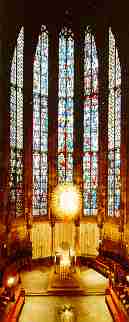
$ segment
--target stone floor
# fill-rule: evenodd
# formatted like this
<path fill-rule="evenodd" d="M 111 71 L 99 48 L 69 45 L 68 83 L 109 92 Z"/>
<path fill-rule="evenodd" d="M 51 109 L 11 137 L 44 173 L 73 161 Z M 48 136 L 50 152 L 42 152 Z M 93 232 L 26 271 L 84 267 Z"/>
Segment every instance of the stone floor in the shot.
<path fill-rule="evenodd" d="M 49 277 L 51 272 L 51 268 L 47 268 L 42 265 L 29 272 L 22 272 L 21 277 L 22 285 L 25 289 L 26 293 L 25 304 L 20 315 L 19 322 L 81 322 L 93 322 L 95 318 L 95 322 L 113 322 L 112 318 L 105 302 L 105 295 L 97 295 L 99 290 L 104 294 L 108 280 L 90 268 L 84 267 L 81 268 L 80 275 L 81 282 L 85 288 L 86 288 L 90 295 L 84 296 L 78 296 L 76 293 L 75 296 L 55 296 L 46 296 L 46 291 L 49 284 Z"/>
<path fill-rule="evenodd" d="M 27 295 L 37 294 L 47 290 L 48 286 L 50 273 L 51 271 L 51 267 L 47 267 L 43 265 L 39 265 L 41 266 L 37 266 L 30 271 L 25 271 L 21 272 L 21 275 L 22 285 L 25 290 Z"/>
<path fill-rule="evenodd" d="M 96 296 L 92 296 L 70 297 L 57 296 L 59 297 L 53 296 L 38 296 L 26 297 L 25 304 L 22 310 L 19 322 L 44 322 L 62 322 L 60 316 L 61 316 L 60 312 L 64 304 L 70 304 L 75 312 L 75 321 L 80 322 L 111 322 L 113 321 L 111 317 L 105 302 L 104 296 Z"/>

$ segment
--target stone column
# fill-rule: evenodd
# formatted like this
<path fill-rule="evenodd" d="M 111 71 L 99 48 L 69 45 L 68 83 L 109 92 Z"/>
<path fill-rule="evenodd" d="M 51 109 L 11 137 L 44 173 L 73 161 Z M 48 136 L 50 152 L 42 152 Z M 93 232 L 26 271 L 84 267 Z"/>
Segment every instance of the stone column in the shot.
<path fill-rule="evenodd" d="M 48 99 L 48 134 L 48 187 L 48 208 L 50 216 L 52 215 L 52 211 L 50 203 L 51 203 L 51 194 L 53 190 L 57 183 L 57 155 L 58 133 L 58 81 L 58 34 L 57 29 L 55 25 L 50 25 L 49 28 L 49 78 Z"/>
<path fill-rule="evenodd" d="M 8 211 L 9 189 L 9 172 L 10 150 L 10 141 L 9 136 L 10 138 L 9 129 L 9 104 L 10 100 L 9 93 L 9 85 L 11 60 L 9 62 L 9 56 L 11 59 L 13 52 L 11 44 L 9 44 L 6 25 L 7 21 L 4 21 L 4 23 L 1 22 L 0 29 L 0 220 L 3 224 L 8 225 Z"/>
<path fill-rule="evenodd" d="M 102 216 L 104 221 L 107 215 L 107 195 L 108 173 L 108 162 L 107 158 L 108 152 L 108 54 L 107 56 L 108 48 L 108 36 L 107 38 L 108 30 L 108 26 L 107 26 L 100 22 L 97 29 L 96 34 L 96 43 L 98 55 L 99 62 L 98 81 L 98 94 L 99 94 L 98 98 L 99 102 L 98 101 L 99 107 L 99 145 L 98 162 L 99 166 L 98 179 L 98 214 Z"/>
<path fill-rule="evenodd" d="M 51 231 L 51 257 L 53 260 L 55 253 L 55 223 L 54 219 L 51 219 L 50 223 Z"/>
<path fill-rule="evenodd" d="M 73 139 L 74 145 L 74 155 L 73 180 L 76 185 L 80 188 L 80 192 L 82 192 L 83 184 L 83 104 L 84 82 L 83 78 L 84 70 L 84 45 L 84 35 L 80 28 L 79 27 L 75 30 L 78 30 L 74 33 L 75 39 L 75 48 L 74 61 L 75 71 L 74 80 L 75 78 L 74 85 L 74 130 L 73 134 L 74 140 Z M 80 216 L 82 215 L 81 213 Z"/>
<path fill-rule="evenodd" d="M 25 204 L 24 203 L 25 211 L 25 216 L 29 216 L 29 221 L 32 214 L 32 155 L 33 125 L 33 98 L 32 94 L 33 84 L 33 55 L 32 48 L 35 48 L 36 44 L 34 39 L 32 37 L 32 32 L 31 25 L 25 24 L 24 35 L 25 33 L 24 40 L 24 108 L 23 112 L 24 126 L 24 192 L 25 200 L 24 198 Z"/>
<path fill-rule="evenodd" d="M 121 76 L 122 74 L 121 83 L 121 136 L 121 223 L 123 227 L 123 240 L 124 242 L 128 242 L 128 238 L 126 232 L 129 220 L 129 197 L 128 199 L 129 193 L 129 165 L 128 167 L 129 161 L 129 125 L 128 127 L 129 121 L 129 108 L 128 110 L 129 102 L 129 72 L 128 74 L 129 66 L 129 55 L 128 50 L 126 44 L 128 40 L 124 37 L 122 31 L 120 34 L 120 41 L 122 45 L 121 48 L 121 52 L 119 51 L 120 58 L 121 64 Z"/>
<path fill-rule="evenodd" d="M 75 220 L 75 232 L 74 243 L 75 255 L 77 260 L 76 260 L 75 264 L 78 265 L 80 264 L 80 254 L 81 256 L 80 251 L 80 220 Z"/>

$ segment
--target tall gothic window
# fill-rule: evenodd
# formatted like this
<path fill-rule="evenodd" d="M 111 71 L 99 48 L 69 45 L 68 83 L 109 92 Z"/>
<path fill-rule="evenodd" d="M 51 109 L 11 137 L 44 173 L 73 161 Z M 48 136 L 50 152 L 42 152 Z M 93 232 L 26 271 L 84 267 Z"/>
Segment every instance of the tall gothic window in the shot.
<path fill-rule="evenodd" d="M 88 26 L 85 32 L 84 55 L 84 128 L 83 151 L 83 187 L 84 209 L 84 215 L 97 215 L 97 199 L 98 177 L 98 61 L 95 41 L 93 36 Z"/>
<path fill-rule="evenodd" d="M 11 156 L 10 161 L 10 205 L 11 209 L 17 216 L 23 214 L 23 61 L 24 39 L 24 28 L 22 27 L 18 36 L 16 44 L 12 61 L 10 83 L 11 81 L 10 94 L 10 152 Z"/>
<path fill-rule="evenodd" d="M 63 28 L 59 35 L 59 76 L 58 105 L 58 182 L 72 182 L 73 178 L 73 109 L 74 87 L 74 41 L 72 32 L 67 28 Z"/>
<path fill-rule="evenodd" d="M 111 28 L 109 28 L 109 96 L 108 119 L 108 216 L 114 216 L 118 217 L 120 213 L 119 211 L 120 209 L 120 145 L 121 137 L 120 133 L 121 125 L 121 70 L 120 63 L 116 46 L 115 39 L 112 33 Z"/>
<path fill-rule="evenodd" d="M 42 26 L 37 45 L 34 62 L 33 71 L 33 215 L 47 215 L 47 196 L 48 174 L 48 33 L 45 26 Z"/>

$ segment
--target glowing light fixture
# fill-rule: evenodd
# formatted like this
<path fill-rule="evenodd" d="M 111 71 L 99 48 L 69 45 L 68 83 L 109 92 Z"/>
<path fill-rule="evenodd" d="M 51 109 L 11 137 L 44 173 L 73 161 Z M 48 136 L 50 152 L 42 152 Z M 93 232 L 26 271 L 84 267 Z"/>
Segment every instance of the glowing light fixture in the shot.
<path fill-rule="evenodd" d="M 10 276 L 7 281 L 7 285 L 8 287 L 12 287 L 15 283 L 15 278 L 12 276 Z"/>
<path fill-rule="evenodd" d="M 65 255 L 63 254 L 60 261 L 60 265 L 64 267 L 70 267 L 71 262 L 70 261 L 70 257 L 67 255 Z"/>
<path fill-rule="evenodd" d="M 72 219 L 73 218 L 80 213 L 81 208 L 81 204 L 82 200 L 81 195 L 79 188 L 71 183 L 62 183 L 64 184 L 59 184 L 55 189 L 52 194 L 52 198 L 51 202 L 52 212 L 56 217 L 67 218 Z"/>
<path fill-rule="evenodd" d="M 129 284 L 129 275 L 126 275 L 126 280 Z"/>

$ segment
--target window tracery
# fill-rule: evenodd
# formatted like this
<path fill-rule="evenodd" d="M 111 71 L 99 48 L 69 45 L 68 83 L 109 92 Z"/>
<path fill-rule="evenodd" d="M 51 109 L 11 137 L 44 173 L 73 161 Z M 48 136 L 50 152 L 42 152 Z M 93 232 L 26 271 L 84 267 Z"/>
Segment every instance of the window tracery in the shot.
<path fill-rule="evenodd" d="M 19 33 L 14 51 L 11 67 L 10 84 L 11 84 L 10 89 L 10 205 L 11 209 L 15 214 L 16 216 L 20 215 L 24 213 L 23 198 L 23 61 L 24 39 L 24 28 L 22 27 Z"/>
<path fill-rule="evenodd" d="M 48 32 L 45 26 L 42 26 L 37 45 L 33 67 L 33 215 L 47 215 L 47 197 L 48 175 Z"/>
<path fill-rule="evenodd" d="M 97 199 L 98 177 L 98 60 L 96 46 L 94 38 L 89 28 L 85 32 L 84 57 L 84 123 L 83 128 L 84 126 L 83 149 L 83 187 L 84 209 L 84 215 L 97 215 Z"/>
<path fill-rule="evenodd" d="M 109 96 L 108 119 L 108 215 L 118 217 L 120 214 L 120 154 L 121 132 L 121 68 L 118 53 L 114 36 L 110 27 L 109 29 Z"/>
<path fill-rule="evenodd" d="M 74 41 L 72 31 L 65 27 L 59 34 L 59 84 L 58 97 L 59 101 L 58 106 L 58 182 L 72 182 L 73 178 L 73 114 L 74 92 Z"/>

